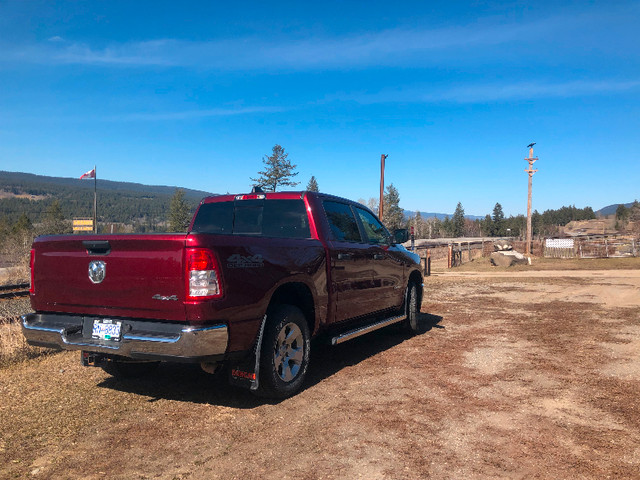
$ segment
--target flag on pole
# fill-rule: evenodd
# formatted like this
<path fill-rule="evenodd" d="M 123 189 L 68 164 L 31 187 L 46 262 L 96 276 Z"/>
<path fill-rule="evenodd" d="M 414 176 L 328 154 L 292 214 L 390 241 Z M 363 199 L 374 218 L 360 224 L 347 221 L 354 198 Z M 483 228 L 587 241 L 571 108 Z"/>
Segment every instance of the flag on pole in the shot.
<path fill-rule="evenodd" d="M 80 178 L 81 179 L 95 179 L 96 177 L 96 170 L 95 168 L 83 174 Z"/>
<path fill-rule="evenodd" d="M 94 204 L 93 208 L 94 212 L 93 219 L 94 233 L 97 233 L 97 178 L 96 171 L 97 167 L 95 165 L 93 169 L 83 174 L 80 178 L 80 180 L 85 179 L 94 179 Z"/>

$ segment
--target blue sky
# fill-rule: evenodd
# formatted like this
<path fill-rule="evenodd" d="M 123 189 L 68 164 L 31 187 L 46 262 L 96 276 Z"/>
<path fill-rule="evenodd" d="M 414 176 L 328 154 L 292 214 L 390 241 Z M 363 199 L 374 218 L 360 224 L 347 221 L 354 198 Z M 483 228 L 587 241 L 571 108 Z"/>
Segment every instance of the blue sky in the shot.
<path fill-rule="evenodd" d="M 500 201 L 507 216 L 527 212 L 526 144 L 537 141 L 533 204 L 538 211 L 569 205 L 599 207 L 640 198 L 640 176 L 637 157 L 640 147 L 640 2 L 507 2 L 279 2 L 85 2 L 45 2 L 0 0 L 0 169 L 76 178 L 97 164 L 99 179 L 179 186 L 221 193 L 247 191 L 274 144 L 281 144 L 297 167 L 302 189 L 314 174 L 322 191 L 354 199 L 378 197 L 380 154 L 387 154 L 386 182 L 397 186 L 404 209 L 451 213 L 461 201 L 467 214 L 485 215 Z"/>

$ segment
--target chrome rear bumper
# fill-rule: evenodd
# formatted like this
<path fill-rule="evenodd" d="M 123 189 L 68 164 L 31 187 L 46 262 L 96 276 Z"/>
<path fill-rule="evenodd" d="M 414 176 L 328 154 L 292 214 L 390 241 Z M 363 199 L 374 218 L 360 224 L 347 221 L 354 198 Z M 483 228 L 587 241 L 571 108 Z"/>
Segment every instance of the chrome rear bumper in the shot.
<path fill-rule="evenodd" d="M 92 339 L 91 334 L 94 317 L 88 317 L 59 314 L 41 314 L 31 313 L 21 317 L 23 333 L 29 344 L 39 346 L 68 350 L 81 350 L 133 358 L 150 358 L 172 361 L 200 361 L 206 358 L 223 356 L 227 350 L 228 340 L 228 330 L 225 324 L 202 326 L 193 326 L 171 323 L 122 319 L 122 335 L 119 341 Z"/>

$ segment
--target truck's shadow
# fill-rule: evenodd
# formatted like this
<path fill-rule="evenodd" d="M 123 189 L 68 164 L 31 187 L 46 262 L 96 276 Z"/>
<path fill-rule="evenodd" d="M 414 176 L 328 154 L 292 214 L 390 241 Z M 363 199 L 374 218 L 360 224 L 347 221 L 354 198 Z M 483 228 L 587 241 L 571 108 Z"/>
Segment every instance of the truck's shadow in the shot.
<path fill-rule="evenodd" d="M 121 379 L 109 377 L 97 386 L 148 397 L 150 403 L 162 399 L 194 403 L 211 404 L 243 409 L 255 407 L 266 404 L 276 404 L 280 402 L 254 396 L 249 391 L 229 385 L 226 375 L 211 375 L 203 372 L 198 365 L 186 364 L 161 364 L 156 372 L 146 377 L 135 379 Z M 396 326 L 391 326 L 337 346 L 331 346 L 319 339 L 312 344 L 312 359 L 304 389 L 309 388 L 321 382 L 346 367 L 356 365 L 364 360 L 398 345 L 411 337 Z M 419 320 L 421 329 L 420 334 L 424 334 L 434 328 L 445 328 L 439 325 L 443 317 L 422 313 Z"/>

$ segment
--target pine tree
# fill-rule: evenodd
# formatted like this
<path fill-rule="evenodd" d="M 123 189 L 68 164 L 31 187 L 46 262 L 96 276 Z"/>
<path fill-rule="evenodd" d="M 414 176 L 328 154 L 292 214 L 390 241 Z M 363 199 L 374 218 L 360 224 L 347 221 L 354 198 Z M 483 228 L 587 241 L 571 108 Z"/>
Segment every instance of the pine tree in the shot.
<path fill-rule="evenodd" d="M 306 190 L 308 191 L 319 192 L 319 187 L 316 179 L 315 176 L 312 176 L 307 185 Z"/>
<path fill-rule="evenodd" d="M 184 197 L 185 193 L 183 189 L 176 189 L 176 191 L 170 202 L 169 215 L 169 232 L 184 232 L 188 227 L 191 219 L 190 212 L 190 208 Z"/>
<path fill-rule="evenodd" d="M 453 224 L 451 220 L 448 215 L 442 220 L 441 224 L 441 228 L 440 229 L 442 234 L 448 237 L 450 237 L 454 236 L 453 231 Z"/>
<path fill-rule="evenodd" d="M 502 207 L 500 203 L 496 203 L 493 210 L 493 214 L 492 218 L 493 224 L 493 236 L 505 236 L 504 215 Z"/>
<path fill-rule="evenodd" d="M 58 200 L 54 200 L 48 208 L 40 230 L 41 234 L 60 234 L 69 233 L 69 229 L 67 225 L 61 208 Z"/>
<path fill-rule="evenodd" d="M 627 225 L 630 214 L 630 209 L 626 208 L 625 204 L 619 204 L 616 210 L 616 217 L 615 215 L 616 221 L 615 228 L 619 230 L 623 230 Z"/>
<path fill-rule="evenodd" d="M 464 235 L 465 219 L 464 214 L 464 210 L 460 201 L 458 203 L 452 218 L 452 222 L 453 236 L 456 237 L 460 237 Z"/>
<path fill-rule="evenodd" d="M 637 200 L 635 200 L 629 209 L 629 220 L 635 223 L 634 224 L 633 231 L 636 233 L 640 233 L 640 202 Z"/>
<path fill-rule="evenodd" d="M 640 221 L 640 203 L 638 200 L 634 200 L 634 201 L 629 209 L 629 219 L 632 221 L 636 222 Z"/>
<path fill-rule="evenodd" d="M 415 227 L 415 238 L 418 239 L 428 238 L 427 229 L 427 225 L 420 212 L 418 211 L 413 219 L 413 223 Z"/>
<path fill-rule="evenodd" d="M 293 164 L 287 159 L 288 155 L 282 146 L 276 144 L 272 149 L 272 155 L 263 157 L 264 170 L 258 172 L 259 178 L 250 178 L 255 186 L 263 187 L 268 191 L 275 192 L 279 186 L 289 186 L 293 187 L 299 184 L 291 179 L 299 173 L 294 171 L 297 166 Z"/>
<path fill-rule="evenodd" d="M 404 212 L 399 205 L 400 198 L 398 190 L 390 183 L 384 196 L 383 216 L 382 221 L 391 232 L 396 229 L 402 228 L 405 224 Z"/>
<path fill-rule="evenodd" d="M 31 221 L 24 211 L 12 227 L 13 233 L 25 232 L 33 230 L 33 226 Z"/>
<path fill-rule="evenodd" d="M 488 213 L 482 221 L 482 235 L 485 236 L 493 236 L 494 229 L 493 222 L 491 217 Z"/>

